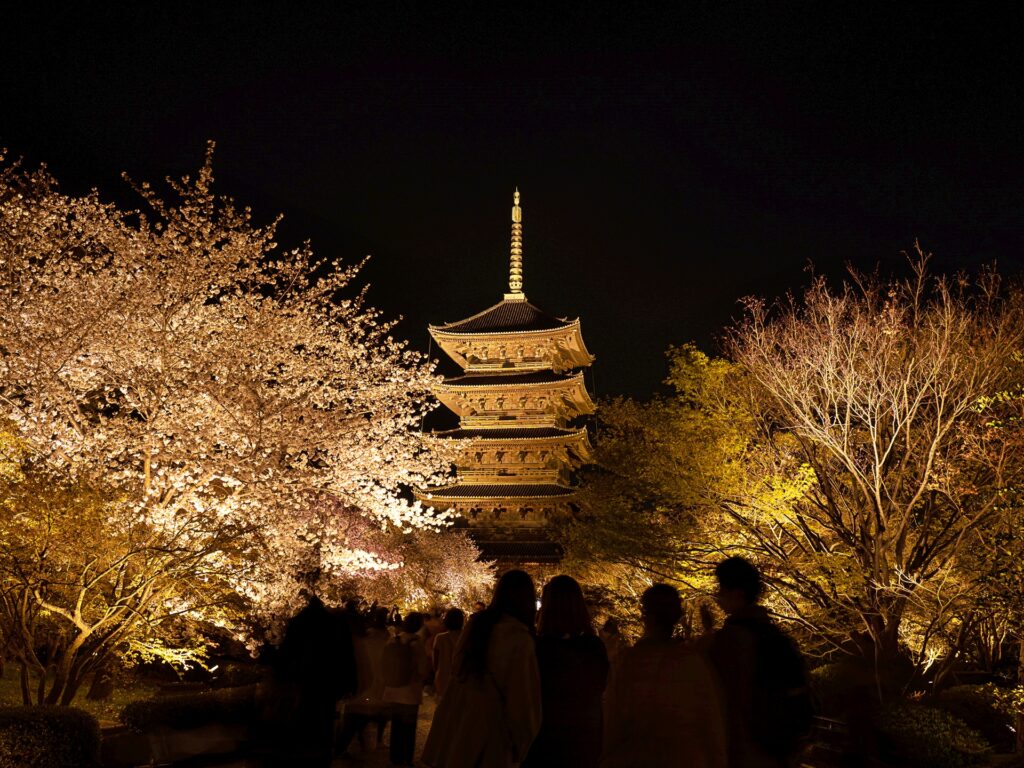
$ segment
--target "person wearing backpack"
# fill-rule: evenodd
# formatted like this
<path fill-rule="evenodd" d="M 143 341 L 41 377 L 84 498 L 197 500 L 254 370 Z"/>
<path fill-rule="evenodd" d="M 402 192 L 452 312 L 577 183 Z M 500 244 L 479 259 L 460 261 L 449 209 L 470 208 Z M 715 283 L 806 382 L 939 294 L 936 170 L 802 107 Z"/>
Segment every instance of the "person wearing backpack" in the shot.
<path fill-rule="evenodd" d="M 732 557 L 718 564 L 715 571 L 718 584 L 717 601 L 727 616 L 723 626 L 710 637 L 709 655 L 723 685 L 727 715 L 730 768 L 788 768 L 796 765 L 811 729 L 813 712 L 805 663 L 794 642 L 771 620 L 766 609 L 758 603 L 763 591 L 763 582 L 756 568 L 742 557 Z M 704 612 L 705 628 L 710 630 L 713 620 Z"/>
<path fill-rule="evenodd" d="M 422 702 L 424 684 L 429 672 L 429 663 L 420 633 L 423 623 L 423 614 L 413 612 L 407 615 L 396 634 L 385 645 L 382 652 L 381 669 L 384 685 L 383 698 L 391 710 L 391 727 L 389 755 L 392 764 L 398 766 L 412 766 L 414 760 L 416 727 L 419 707 Z"/>

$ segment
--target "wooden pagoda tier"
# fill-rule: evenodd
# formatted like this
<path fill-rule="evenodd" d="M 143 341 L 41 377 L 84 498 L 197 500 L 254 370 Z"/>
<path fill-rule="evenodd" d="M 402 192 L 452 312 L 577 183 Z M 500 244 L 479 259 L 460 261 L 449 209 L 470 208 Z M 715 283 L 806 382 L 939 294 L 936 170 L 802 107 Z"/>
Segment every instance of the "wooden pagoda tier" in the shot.
<path fill-rule="evenodd" d="M 592 451 L 586 431 L 578 422 L 596 409 L 585 386 L 582 370 L 595 360 L 583 343 L 579 321 L 555 317 L 529 303 L 522 291 L 522 224 L 517 190 L 512 215 L 512 249 L 509 289 L 501 302 L 464 320 L 429 328 L 432 338 L 463 369 L 463 375 L 447 379 L 434 390 L 439 400 L 459 417 L 460 428 L 436 434 L 459 442 L 455 481 L 447 486 L 422 490 L 416 496 L 430 506 L 456 511 L 486 557 L 508 565 L 558 563 L 562 552 L 547 533 L 556 518 L 572 513 L 572 476 L 575 469 L 592 461 Z"/>
<path fill-rule="evenodd" d="M 579 320 L 568 320 L 548 315 L 524 299 L 506 299 L 478 314 L 464 320 L 439 326 L 429 326 L 431 335 L 440 347 L 468 374 L 514 370 L 519 372 L 546 369 L 560 372 L 587 367 L 595 360 L 583 343 Z"/>

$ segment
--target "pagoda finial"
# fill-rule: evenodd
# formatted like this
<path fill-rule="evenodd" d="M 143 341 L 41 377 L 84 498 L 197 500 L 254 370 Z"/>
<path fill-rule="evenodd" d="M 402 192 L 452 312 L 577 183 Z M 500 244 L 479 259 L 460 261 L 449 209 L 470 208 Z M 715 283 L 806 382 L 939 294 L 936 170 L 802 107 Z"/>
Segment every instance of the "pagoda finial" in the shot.
<path fill-rule="evenodd" d="M 523 290 L 522 219 L 522 211 L 520 207 L 520 194 L 517 187 L 514 191 L 512 213 L 511 248 L 509 283 L 510 293 L 505 295 L 505 299 L 521 300 L 526 299 Z"/>

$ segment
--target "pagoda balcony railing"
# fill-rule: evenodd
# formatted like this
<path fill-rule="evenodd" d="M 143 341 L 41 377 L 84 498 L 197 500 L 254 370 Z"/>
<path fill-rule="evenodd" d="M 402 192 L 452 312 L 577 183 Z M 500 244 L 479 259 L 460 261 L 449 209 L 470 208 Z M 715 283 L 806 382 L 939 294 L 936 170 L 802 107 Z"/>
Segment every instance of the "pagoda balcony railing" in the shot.
<path fill-rule="evenodd" d="M 511 415 L 495 413 L 491 414 L 480 414 L 462 417 L 460 424 L 462 428 L 527 427 L 550 427 L 565 428 L 567 423 L 566 419 L 549 412 L 543 412 Z"/>
<path fill-rule="evenodd" d="M 516 360 L 512 362 L 497 360 L 485 360 L 468 358 L 465 372 L 488 372 L 503 371 L 507 372 L 545 370 L 552 368 L 552 361 L 548 359 Z"/>
<path fill-rule="evenodd" d="M 492 467 L 482 468 L 460 468 L 456 472 L 459 481 L 468 484 L 499 484 L 512 482 L 566 484 L 569 479 L 569 473 L 565 470 L 546 468 L 535 468 L 513 467 L 496 468 Z"/>

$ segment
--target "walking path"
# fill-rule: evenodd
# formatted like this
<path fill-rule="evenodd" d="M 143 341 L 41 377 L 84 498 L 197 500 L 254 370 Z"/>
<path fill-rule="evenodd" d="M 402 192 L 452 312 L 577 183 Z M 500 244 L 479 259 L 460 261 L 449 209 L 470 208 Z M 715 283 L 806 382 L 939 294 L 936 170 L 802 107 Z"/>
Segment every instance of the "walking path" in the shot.
<path fill-rule="evenodd" d="M 379 748 L 361 752 L 358 743 L 354 742 L 347 756 L 336 758 L 332 763 L 332 768 L 387 768 L 391 765 L 388 756 L 387 740 L 390 730 L 390 725 L 385 736 L 385 741 Z M 424 743 L 428 734 L 436 703 L 434 698 L 426 695 L 419 711 L 417 727 L 416 746 L 416 758 L 415 767 L 420 768 L 427 768 L 420 760 Z M 213 765 L 208 768 L 249 768 L 249 764 L 243 760 L 234 761 Z"/>
<path fill-rule="evenodd" d="M 377 749 L 372 749 L 366 752 L 360 752 L 358 744 L 354 741 L 346 757 L 338 758 L 332 763 L 332 768 L 387 768 L 390 764 L 388 757 L 387 741 L 390 730 L 390 725 L 385 736 L 385 742 Z M 415 765 L 419 768 L 425 768 L 420 758 L 433 716 L 436 704 L 436 700 L 431 696 L 424 696 L 423 703 L 419 709 L 416 740 L 416 760 Z"/>

